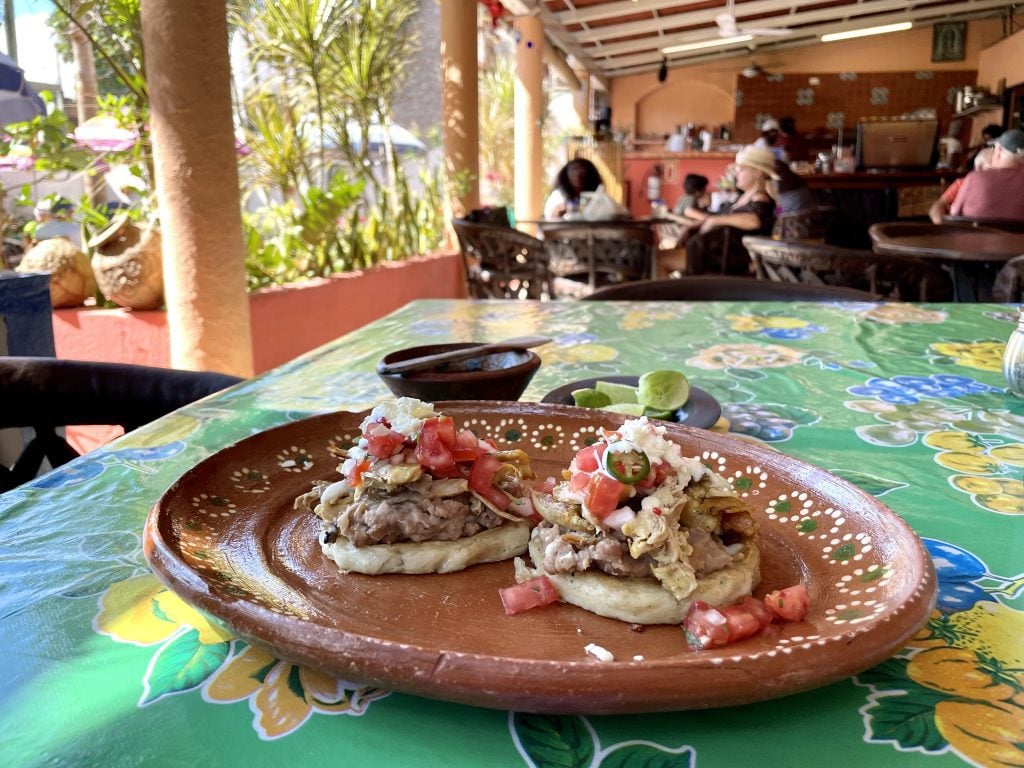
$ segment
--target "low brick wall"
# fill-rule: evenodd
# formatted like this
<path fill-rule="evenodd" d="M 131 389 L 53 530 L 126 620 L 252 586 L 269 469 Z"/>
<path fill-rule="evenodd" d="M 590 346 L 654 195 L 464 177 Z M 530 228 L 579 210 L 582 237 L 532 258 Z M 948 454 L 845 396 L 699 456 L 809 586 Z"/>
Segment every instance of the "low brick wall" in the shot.
<path fill-rule="evenodd" d="M 465 283 L 459 253 L 431 255 L 378 265 L 373 268 L 259 291 L 251 296 L 250 306 L 255 372 L 264 372 L 391 312 L 416 299 L 466 297 Z M 169 335 L 165 311 L 72 308 L 54 310 L 54 332 L 57 358 L 129 363 L 169 367 L 170 363 Z"/>

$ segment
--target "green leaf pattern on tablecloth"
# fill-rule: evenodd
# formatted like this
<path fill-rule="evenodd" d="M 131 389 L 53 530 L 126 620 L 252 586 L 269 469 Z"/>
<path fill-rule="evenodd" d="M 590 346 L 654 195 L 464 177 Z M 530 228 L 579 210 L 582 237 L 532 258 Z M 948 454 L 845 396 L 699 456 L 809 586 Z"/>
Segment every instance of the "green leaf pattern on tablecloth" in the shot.
<path fill-rule="evenodd" d="M 198 630 L 192 629 L 175 636 L 154 655 L 144 678 L 144 692 L 141 703 L 146 706 L 166 695 L 196 688 L 203 683 L 227 658 L 229 642 L 206 644 L 200 643 Z"/>
<path fill-rule="evenodd" d="M 631 741 L 616 743 L 602 749 L 598 735 L 587 718 L 576 716 L 561 716 L 512 713 L 509 724 L 515 746 L 529 768 L 670 768 L 692 768 L 697 754 L 690 746 L 671 748 L 645 741 Z"/>

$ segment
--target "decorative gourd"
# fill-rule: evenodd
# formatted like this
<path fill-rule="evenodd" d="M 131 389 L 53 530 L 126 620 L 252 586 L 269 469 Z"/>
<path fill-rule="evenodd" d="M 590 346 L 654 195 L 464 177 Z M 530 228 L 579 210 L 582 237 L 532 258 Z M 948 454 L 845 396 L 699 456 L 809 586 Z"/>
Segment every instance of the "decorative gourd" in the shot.
<path fill-rule="evenodd" d="M 54 237 L 41 241 L 32 247 L 22 258 L 16 270 L 23 273 L 34 272 L 47 272 L 51 274 L 49 286 L 52 306 L 56 308 L 61 307 L 73 307 L 82 305 L 86 299 L 94 295 L 96 290 L 96 283 L 88 256 L 69 240 L 63 237 Z"/>
<path fill-rule="evenodd" d="M 141 228 L 130 221 L 126 215 L 122 214 L 115 218 L 108 227 L 89 241 L 89 247 L 92 252 L 92 268 L 101 292 L 109 300 L 123 307 L 142 310 L 157 309 L 163 304 L 163 284 L 161 242 L 160 232 L 153 227 Z"/>

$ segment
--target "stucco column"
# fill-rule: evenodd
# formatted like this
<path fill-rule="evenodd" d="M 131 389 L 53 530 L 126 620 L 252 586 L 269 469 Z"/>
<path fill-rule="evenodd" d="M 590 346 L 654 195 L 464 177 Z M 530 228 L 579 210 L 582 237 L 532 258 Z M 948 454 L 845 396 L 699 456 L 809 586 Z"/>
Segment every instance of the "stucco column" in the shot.
<path fill-rule="evenodd" d="M 440 16 L 443 136 L 448 202 L 453 216 L 458 217 L 479 206 L 479 153 L 477 31 L 477 15 L 478 3 L 474 0 L 444 0 L 440 5 Z"/>
<path fill-rule="evenodd" d="M 516 20 L 515 25 L 517 45 L 516 52 L 516 78 L 514 94 L 515 175 L 514 196 L 517 221 L 539 219 L 543 211 L 543 169 L 541 125 L 543 112 L 542 73 L 542 56 L 545 43 L 543 24 L 537 17 L 524 17 Z"/>
<path fill-rule="evenodd" d="M 244 376 L 254 373 L 248 298 L 246 291 L 238 174 L 232 120 L 226 14 L 224 0 L 142 0 L 142 28 L 150 97 L 152 142 L 163 242 L 164 278 L 173 367 L 218 371 Z"/>
<path fill-rule="evenodd" d="M 591 88 L 591 81 L 589 72 L 585 71 L 577 71 L 576 75 L 581 85 L 579 89 L 573 93 L 573 106 L 576 114 L 583 129 L 583 135 L 589 134 L 590 124 L 590 110 Z"/>

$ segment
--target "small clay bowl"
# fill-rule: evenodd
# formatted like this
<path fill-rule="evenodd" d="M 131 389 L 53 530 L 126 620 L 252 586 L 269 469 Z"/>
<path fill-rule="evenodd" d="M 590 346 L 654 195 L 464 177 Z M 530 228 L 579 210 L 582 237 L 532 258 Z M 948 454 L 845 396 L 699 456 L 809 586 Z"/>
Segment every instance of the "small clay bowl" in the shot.
<path fill-rule="evenodd" d="M 516 401 L 522 395 L 541 363 L 540 357 L 532 351 L 516 350 L 491 354 L 446 364 L 434 369 L 396 374 L 381 373 L 382 366 L 413 358 L 474 346 L 479 342 L 426 345 L 402 349 L 386 355 L 377 365 L 377 373 L 395 396 L 413 397 L 428 402 L 452 400 L 493 400 Z"/>

